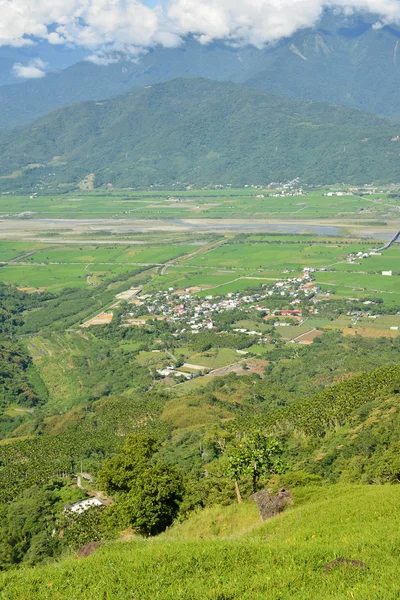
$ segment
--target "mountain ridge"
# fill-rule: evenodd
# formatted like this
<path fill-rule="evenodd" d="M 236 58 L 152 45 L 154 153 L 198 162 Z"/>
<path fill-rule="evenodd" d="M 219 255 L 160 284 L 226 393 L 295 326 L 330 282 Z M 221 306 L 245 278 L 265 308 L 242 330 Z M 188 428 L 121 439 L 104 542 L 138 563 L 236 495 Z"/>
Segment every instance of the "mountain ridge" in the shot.
<path fill-rule="evenodd" d="M 399 49 L 400 31 L 392 25 L 378 30 L 371 27 L 375 19 L 357 16 L 342 18 L 327 13 L 316 28 L 302 30 L 273 46 L 260 49 L 250 46 L 237 49 L 220 41 L 205 46 L 189 37 L 181 47 L 168 49 L 160 47 L 152 49 L 134 61 L 124 59 L 104 67 L 90 62 L 79 62 L 57 73 L 50 73 L 44 78 L 0 87 L 0 129 L 7 129 L 30 122 L 52 110 L 77 102 L 115 97 L 130 90 L 181 77 L 203 77 L 219 81 L 230 81 L 296 99 L 307 99 L 345 104 L 357 108 L 400 119 L 399 99 L 400 77 L 400 64 Z M 9 83 L 8 79 L 0 78 L 0 82 Z"/>
<path fill-rule="evenodd" d="M 34 123 L 0 135 L 0 187 L 5 190 L 44 184 L 54 191 L 58 184 L 76 184 L 90 174 L 95 174 L 96 186 L 111 183 L 119 187 L 169 185 L 178 181 L 198 185 L 229 183 L 236 185 L 287 180 L 300 177 L 307 183 L 334 183 L 338 181 L 365 183 L 376 180 L 391 183 L 398 175 L 398 150 L 395 143 L 400 129 L 383 118 L 342 106 L 306 101 L 295 101 L 230 83 L 197 78 L 175 80 L 131 92 L 117 98 L 100 102 L 85 102 L 60 109 L 43 117 Z"/>

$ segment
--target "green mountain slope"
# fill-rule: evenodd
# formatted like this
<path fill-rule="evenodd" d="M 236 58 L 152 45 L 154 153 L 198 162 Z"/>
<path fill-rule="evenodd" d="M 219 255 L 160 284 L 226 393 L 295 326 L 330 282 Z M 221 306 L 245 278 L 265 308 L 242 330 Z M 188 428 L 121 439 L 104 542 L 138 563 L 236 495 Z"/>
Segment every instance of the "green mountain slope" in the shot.
<path fill-rule="evenodd" d="M 298 177 L 310 183 L 334 183 L 338 181 L 361 183 L 378 180 L 386 183 L 398 179 L 398 142 L 394 141 L 400 129 L 384 120 L 346 107 L 285 99 L 229 83 L 219 83 L 202 79 L 181 79 L 130 93 L 113 100 L 78 104 L 53 112 L 33 124 L 0 136 L 0 169 L 2 189 L 13 189 L 45 183 L 55 189 L 57 184 L 77 183 L 90 173 L 95 174 L 95 185 L 110 183 L 120 186 L 170 185 L 178 181 L 202 185 L 210 183 L 229 183 L 237 185 L 289 180 Z"/>
<path fill-rule="evenodd" d="M 129 598 L 144 600 L 163 599 L 234 599 L 253 600 L 271 598 L 290 600 L 340 599 L 349 597 L 358 600 L 393 600 L 398 597 L 398 539 L 400 488 L 383 486 L 334 486 L 326 488 L 305 488 L 295 493 L 295 505 L 279 516 L 262 525 L 257 523 L 254 507 L 246 504 L 234 511 L 228 509 L 225 524 L 230 536 L 220 535 L 219 539 L 199 539 L 189 527 L 172 529 L 167 537 L 149 541 L 118 542 L 106 545 L 89 558 L 78 560 L 74 557 L 46 567 L 13 571 L 1 576 L 1 597 L 9 599 L 73 599 L 83 597 L 88 600 L 100 598 L 118 600 Z M 195 521 L 195 528 L 205 531 L 204 538 L 211 537 L 206 530 L 214 520 L 214 532 L 224 520 L 224 512 L 217 509 L 206 513 Z M 323 566 L 340 557 L 349 560 L 361 561 L 365 566 L 335 566 L 330 570 L 324 570 Z M 241 532 L 241 521 L 252 524 L 251 530 L 246 533 Z"/>

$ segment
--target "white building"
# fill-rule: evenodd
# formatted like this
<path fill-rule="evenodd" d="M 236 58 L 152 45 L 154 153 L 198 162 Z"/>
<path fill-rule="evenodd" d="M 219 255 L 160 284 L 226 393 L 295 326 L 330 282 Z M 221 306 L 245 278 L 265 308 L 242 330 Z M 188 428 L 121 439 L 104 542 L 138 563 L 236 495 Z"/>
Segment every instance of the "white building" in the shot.
<path fill-rule="evenodd" d="M 66 505 L 64 508 L 64 512 L 69 512 L 69 511 L 74 513 L 81 514 L 90 508 L 95 507 L 103 506 L 102 502 L 101 502 L 96 498 L 90 498 L 83 500 L 70 505 Z"/>

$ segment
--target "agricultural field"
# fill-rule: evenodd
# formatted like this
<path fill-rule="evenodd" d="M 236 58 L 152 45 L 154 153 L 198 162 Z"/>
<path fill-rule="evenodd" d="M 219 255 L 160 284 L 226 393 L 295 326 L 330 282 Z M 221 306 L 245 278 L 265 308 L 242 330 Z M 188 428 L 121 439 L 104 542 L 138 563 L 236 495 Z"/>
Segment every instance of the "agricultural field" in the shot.
<path fill-rule="evenodd" d="M 251 188 L 241 189 L 227 189 L 217 190 L 189 190 L 159 191 L 105 190 L 75 192 L 71 194 L 35 197 L 21 196 L 3 196 L 1 204 L 1 214 L 3 218 L 68 219 L 91 218 L 128 219 L 179 219 L 188 218 L 192 219 L 205 218 L 209 219 L 278 218 L 303 221 L 307 219 L 348 219 L 353 216 L 360 220 L 383 219 L 396 213 L 399 200 L 391 197 L 385 192 L 360 196 L 356 192 L 327 198 L 328 189 L 308 190 L 302 195 L 289 195 L 281 196 L 281 191 Z"/>
<path fill-rule="evenodd" d="M 316 281 L 323 291 L 330 291 L 334 293 L 335 297 L 342 298 L 381 298 L 387 306 L 400 306 L 400 278 L 398 275 L 388 276 L 366 273 L 330 271 L 316 273 Z"/>
<path fill-rule="evenodd" d="M 137 267 L 153 267 L 155 271 L 142 288 L 144 294 L 173 288 L 177 293 L 187 290 L 201 297 L 232 294 L 266 286 L 276 281 L 299 277 L 305 267 L 316 269 L 315 280 L 324 292 L 331 290 L 337 297 L 366 297 L 370 294 L 383 296 L 385 304 L 393 305 L 399 300 L 400 246 L 396 245 L 378 255 L 347 262 L 346 257 L 352 253 L 369 251 L 381 243 L 376 241 L 350 238 L 274 234 L 239 236 L 231 234 L 221 235 L 215 239 L 198 239 L 196 235 L 188 235 L 186 243 L 175 235 L 165 233 L 161 244 L 158 236 L 149 235 L 149 240 L 141 233 L 124 243 L 111 243 L 95 244 L 84 240 L 61 243 L 22 242 L 0 241 L 0 282 L 11 284 L 29 291 L 40 290 L 56 291 L 73 287 L 82 288 L 95 287 L 109 278 L 127 273 Z M 391 270 L 394 276 L 386 277 L 381 274 L 383 270 Z"/>
<path fill-rule="evenodd" d="M 101 264 L 92 265 L 90 269 L 85 265 L 73 264 L 51 264 L 47 265 L 39 264 L 21 264 L 16 263 L 0 267 L 0 281 L 4 283 L 14 285 L 27 291 L 42 291 L 46 290 L 57 292 L 66 288 L 86 288 L 89 286 L 94 286 L 108 279 L 114 275 L 126 273 L 133 269 L 127 265 Z"/>
<path fill-rule="evenodd" d="M 211 349 L 205 352 L 192 354 L 191 356 L 187 357 L 186 363 L 195 366 L 203 367 L 212 370 L 224 367 L 238 361 L 238 353 L 234 350 L 227 348 L 218 348 L 216 349 Z"/>
<path fill-rule="evenodd" d="M 0 268 L 0 282 L 11 284 L 29 291 L 42 290 L 58 291 L 65 288 L 76 287 L 85 288 L 89 286 L 95 286 L 111 277 L 132 271 L 137 266 L 161 265 L 169 260 L 173 260 L 183 255 L 198 250 L 198 245 L 144 245 L 108 246 L 78 245 L 71 246 L 65 245 L 50 245 L 32 243 L 2 242 L 0 246 L 0 262 L 4 263 Z"/>
<path fill-rule="evenodd" d="M 196 250 L 196 246 L 184 245 L 172 247 L 168 245 L 150 246 L 145 247 L 136 245 L 132 246 L 94 246 L 81 244 L 81 246 L 69 247 L 66 245 L 61 247 L 49 247 L 35 253 L 27 258 L 25 262 L 32 263 L 61 264 L 65 263 L 106 264 L 161 264 L 190 252 Z"/>
<path fill-rule="evenodd" d="M 335 243 L 327 244 L 319 244 L 317 240 L 313 243 L 283 243 L 279 241 L 275 243 L 273 239 L 266 236 L 265 242 L 256 244 L 248 243 L 237 244 L 233 243 L 222 246 L 205 254 L 191 258 L 186 264 L 207 267 L 213 267 L 220 266 L 252 269 L 273 270 L 277 269 L 299 271 L 300 268 L 308 266 L 316 268 L 325 267 L 345 259 L 346 255 L 360 250 L 360 245 Z"/>
<path fill-rule="evenodd" d="M 35 243 L 12 241 L 0 241 L 0 264 L 3 263 L 20 258 L 23 256 L 32 252 L 38 251 L 44 246 L 39 243 Z"/>

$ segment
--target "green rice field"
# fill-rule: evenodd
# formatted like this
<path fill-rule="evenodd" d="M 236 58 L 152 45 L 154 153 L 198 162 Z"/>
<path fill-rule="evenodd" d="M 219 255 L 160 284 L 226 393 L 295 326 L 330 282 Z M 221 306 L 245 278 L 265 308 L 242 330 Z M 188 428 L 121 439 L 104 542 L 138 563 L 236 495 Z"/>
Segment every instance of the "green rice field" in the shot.
<path fill-rule="evenodd" d="M 348 218 L 354 216 L 360 219 L 382 218 L 395 209 L 397 201 L 385 193 L 360 197 L 349 193 L 331 198 L 325 197 L 329 190 L 312 190 L 301 196 L 280 196 L 273 190 L 247 188 L 243 189 L 154 191 L 110 190 L 80 191 L 63 195 L 41 196 L 32 198 L 28 196 L 3 196 L 1 203 L 1 216 L 6 217 L 17 216 L 24 219 L 35 218 L 112 218 L 165 219 L 190 218 L 217 218 L 239 219 L 244 217 L 251 218 L 283 218 L 299 220 L 314 218 Z"/>

